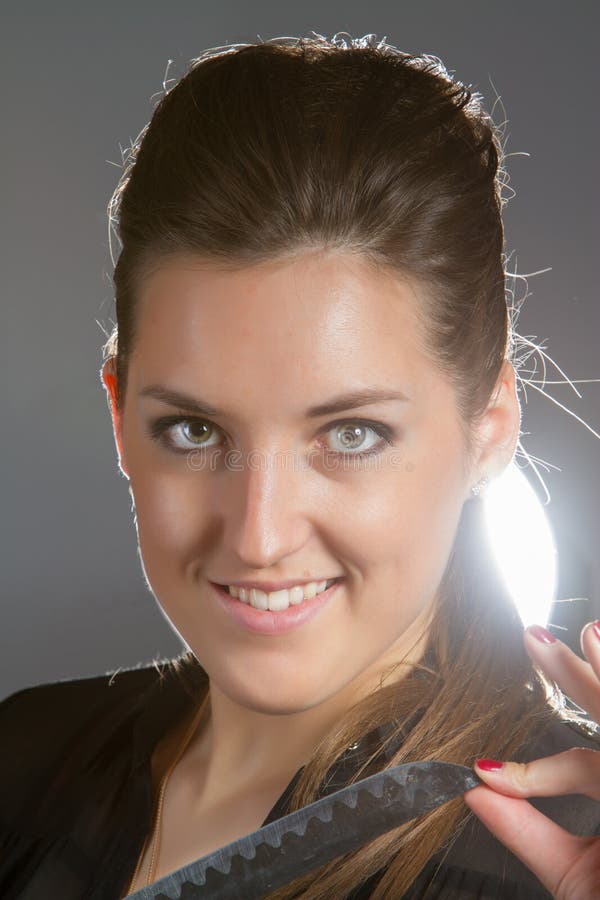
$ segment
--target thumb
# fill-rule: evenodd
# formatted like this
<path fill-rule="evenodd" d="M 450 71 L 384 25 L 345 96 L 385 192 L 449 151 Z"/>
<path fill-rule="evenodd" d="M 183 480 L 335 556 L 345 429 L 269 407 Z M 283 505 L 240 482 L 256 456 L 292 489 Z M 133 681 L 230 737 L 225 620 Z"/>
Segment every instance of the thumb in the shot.
<path fill-rule="evenodd" d="M 551 796 L 578 793 L 600 800 L 600 756 L 597 750 L 576 747 L 560 753 L 523 763 L 509 761 L 503 762 L 486 759 L 478 759 L 474 767 L 477 774 L 487 786 L 498 792 L 512 797 Z"/>
<path fill-rule="evenodd" d="M 523 797 L 503 796 L 483 784 L 463 794 L 465 803 L 495 837 L 500 841 L 530 869 L 554 897 L 575 900 L 581 900 L 574 894 L 559 894 L 558 890 L 568 872 L 573 871 L 583 851 L 593 839 L 577 837 L 569 833 L 558 824 L 544 815 Z M 580 896 L 590 898 L 595 895 L 583 894 Z"/>

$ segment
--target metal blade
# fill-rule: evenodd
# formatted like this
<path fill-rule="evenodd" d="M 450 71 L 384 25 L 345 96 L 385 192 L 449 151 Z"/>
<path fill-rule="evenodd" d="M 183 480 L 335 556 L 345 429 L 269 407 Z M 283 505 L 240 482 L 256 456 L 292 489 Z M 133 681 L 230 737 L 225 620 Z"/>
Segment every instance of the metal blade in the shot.
<path fill-rule="evenodd" d="M 330 794 L 239 839 L 169 874 L 158 881 L 129 895 L 128 900 L 260 900 L 271 891 L 396 827 L 426 813 L 482 783 L 472 769 L 457 764 L 435 761 L 418 761 L 389 768 Z"/>

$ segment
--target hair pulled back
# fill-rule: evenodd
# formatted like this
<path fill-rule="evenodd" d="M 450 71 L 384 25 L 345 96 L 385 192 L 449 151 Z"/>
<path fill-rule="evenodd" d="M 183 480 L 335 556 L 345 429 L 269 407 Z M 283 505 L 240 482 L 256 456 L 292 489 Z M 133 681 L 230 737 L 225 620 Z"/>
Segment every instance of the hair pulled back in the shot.
<path fill-rule="evenodd" d="M 342 34 L 330 40 L 315 34 L 307 38 L 281 38 L 208 50 L 192 62 L 186 74 L 160 98 L 150 121 L 133 144 L 108 210 L 122 247 L 114 272 L 117 324 L 105 346 L 105 356 L 115 362 L 118 404 L 123 409 L 129 360 L 135 347 L 137 301 L 143 279 L 170 254 L 194 254 L 220 266 L 235 268 L 294 256 L 310 250 L 341 250 L 418 284 L 424 347 L 454 385 L 466 437 L 491 398 L 503 361 L 510 358 L 515 346 L 507 297 L 502 216 L 504 175 L 500 136 L 477 94 L 449 75 L 439 58 L 403 52 L 371 35 L 353 41 Z M 441 759 L 471 766 L 477 756 L 510 757 L 533 731 L 556 715 L 547 700 L 549 682 L 534 668 L 522 645 L 522 623 L 494 568 L 483 535 L 479 501 L 466 502 L 422 663 L 396 683 L 387 683 L 357 704 L 315 750 L 293 791 L 291 811 L 315 800 L 330 768 L 356 738 L 381 726 L 390 741 L 403 738 L 389 760 L 375 754 L 364 762 L 355 778 L 413 759 Z M 459 798 L 270 893 L 271 900 L 342 898 L 380 870 L 384 871 L 371 897 L 397 899 L 409 887 L 432 854 L 448 843 L 472 814 Z M 208 677 L 189 653 L 180 662 L 182 673 L 205 691 Z"/>

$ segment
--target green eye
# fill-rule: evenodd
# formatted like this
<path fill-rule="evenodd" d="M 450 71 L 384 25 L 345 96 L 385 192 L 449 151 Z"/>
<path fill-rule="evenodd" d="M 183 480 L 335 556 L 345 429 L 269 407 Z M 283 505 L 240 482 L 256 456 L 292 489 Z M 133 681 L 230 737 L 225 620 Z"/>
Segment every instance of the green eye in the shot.
<path fill-rule="evenodd" d="M 206 443 L 207 434 L 210 435 L 212 428 L 209 424 L 201 420 L 184 420 L 180 423 L 183 427 L 182 432 L 186 438 L 190 440 L 193 444 L 202 445 Z"/>
<path fill-rule="evenodd" d="M 333 451 L 354 455 L 362 455 L 363 452 L 368 452 L 381 443 L 381 435 L 372 426 L 361 423 L 355 423 L 350 422 L 335 426 L 329 431 L 334 433 L 340 444 L 341 449 Z M 367 432 L 377 435 L 377 439 L 372 443 L 364 447 L 365 437 Z M 357 454 L 353 451 L 359 451 Z"/>
<path fill-rule="evenodd" d="M 201 447 L 215 446 L 214 442 L 210 444 L 207 439 L 215 430 L 215 426 L 206 420 L 176 415 L 162 417 L 151 423 L 149 428 L 150 436 L 153 440 L 160 440 L 168 447 L 176 452 L 183 452 Z"/>
<path fill-rule="evenodd" d="M 393 444 L 396 436 L 395 430 L 381 423 L 359 419 L 357 420 L 342 420 L 328 425 L 322 430 L 323 434 L 334 433 L 339 445 L 326 451 L 344 457 L 365 457 L 381 452 L 386 444 Z M 219 441 L 209 441 L 210 437 L 220 430 L 211 421 L 182 415 L 163 416 L 149 424 L 149 434 L 153 440 L 161 442 L 174 453 L 184 453 L 194 449 L 218 446 Z M 369 433 L 378 437 L 364 446 Z"/>

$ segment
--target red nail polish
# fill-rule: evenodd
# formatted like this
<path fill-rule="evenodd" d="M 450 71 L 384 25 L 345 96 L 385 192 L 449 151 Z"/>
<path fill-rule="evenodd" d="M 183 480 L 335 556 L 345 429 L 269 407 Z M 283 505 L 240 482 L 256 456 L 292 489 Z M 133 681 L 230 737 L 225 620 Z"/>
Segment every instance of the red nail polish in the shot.
<path fill-rule="evenodd" d="M 541 626 L 537 625 L 531 625 L 527 629 L 536 639 L 542 643 L 546 644 L 550 644 L 555 643 L 557 639 L 547 630 Z"/>
<path fill-rule="evenodd" d="M 597 621 L 594 621 L 592 626 L 595 637 L 600 640 L 600 620 L 595 620 Z"/>
<path fill-rule="evenodd" d="M 485 758 L 481 758 L 476 760 L 476 764 L 481 770 L 488 772 L 496 772 L 500 771 L 503 767 L 504 763 L 494 760 Z"/>

